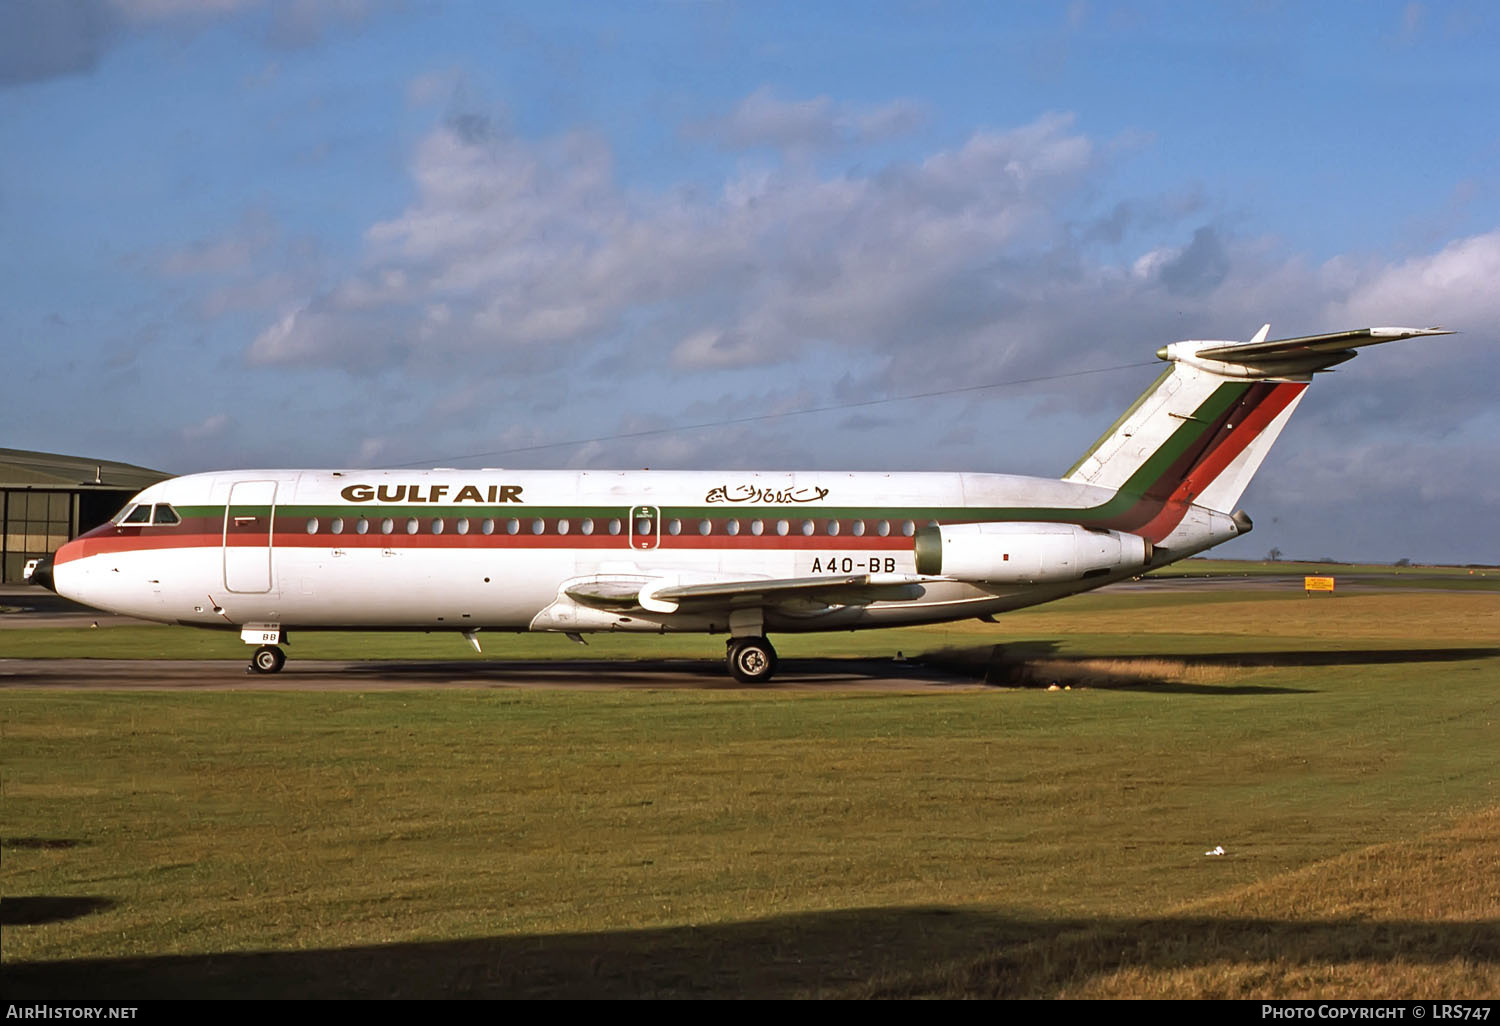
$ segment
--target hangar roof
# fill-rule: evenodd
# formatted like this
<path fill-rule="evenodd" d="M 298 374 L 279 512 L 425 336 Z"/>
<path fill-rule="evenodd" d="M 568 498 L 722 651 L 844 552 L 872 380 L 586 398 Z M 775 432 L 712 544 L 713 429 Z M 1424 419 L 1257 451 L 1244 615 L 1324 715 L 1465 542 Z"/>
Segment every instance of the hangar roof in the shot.
<path fill-rule="evenodd" d="M 115 461 L 12 449 L 0 448 L 0 488 L 45 488 L 71 490 L 114 489 L 136 491 L 172 476 L 152 469 Z"/>

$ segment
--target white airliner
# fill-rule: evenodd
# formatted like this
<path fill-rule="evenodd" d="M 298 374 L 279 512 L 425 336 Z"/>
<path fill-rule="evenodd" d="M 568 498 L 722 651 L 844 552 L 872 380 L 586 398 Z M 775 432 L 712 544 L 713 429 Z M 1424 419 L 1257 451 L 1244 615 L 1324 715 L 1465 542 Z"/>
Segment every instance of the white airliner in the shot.
<path fill-rule="evenodd" d="M 1385 327 L 1267 341 L 1268 325 L 1247 342 L 1184 340 L 1157 350 L 1167 369 L 1061 480 L 978 473 L 260 470 L 196 474 L 163 481 L 142 491 L 112 521 L 67 543 L 35 570 L 32 579 L 89 606 L 151 620 L 240 631 L 261 674 L 280 671 L 288 632 L 317 629 L 459 631 L 478 649 L 480 631 L 623 632 L 725 633 L 728 670 L 742 682 L 767 682 L 778 664 L 767 634 L 858 629 L 981 618 L 1099 587 L 1181 559 L 1248 532 L 1252 522 L 1234 506 L 1317 372 L 1355 357 L 1354 348 L 1449 331 Z"/>

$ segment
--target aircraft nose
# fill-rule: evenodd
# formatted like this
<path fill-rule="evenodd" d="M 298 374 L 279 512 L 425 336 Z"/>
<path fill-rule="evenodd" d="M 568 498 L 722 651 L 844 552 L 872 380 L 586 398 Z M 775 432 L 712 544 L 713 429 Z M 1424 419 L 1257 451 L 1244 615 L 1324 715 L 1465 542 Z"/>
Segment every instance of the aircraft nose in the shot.
<path fill-rule="evenodd" d="M 40 560 L 34 568 L 29 579 L 30 583 L 42 586 L 52 591 L 56 591 L 53 574 L 54 556 L 50 554 Z"/>

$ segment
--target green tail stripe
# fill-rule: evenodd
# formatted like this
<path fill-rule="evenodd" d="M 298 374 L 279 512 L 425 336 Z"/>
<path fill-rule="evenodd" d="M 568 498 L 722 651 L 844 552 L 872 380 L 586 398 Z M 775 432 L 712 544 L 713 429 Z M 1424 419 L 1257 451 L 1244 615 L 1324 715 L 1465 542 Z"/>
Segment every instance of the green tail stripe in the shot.
<path fill-rule="evenodd" d="M 1194 412 L 1191 420 L 1185 420 L 1160 448 L 1150 455 L 1121 487 L 1120 491 L 1133 496 L 1144 496 L 1162 479 L 1165 474 L 1192 446 L 1200 441 L 1207 432 L 1215 428 L 1217 421 L 1247 393 L 1251 383 L 1230 382 L 1219 386 Z"/>

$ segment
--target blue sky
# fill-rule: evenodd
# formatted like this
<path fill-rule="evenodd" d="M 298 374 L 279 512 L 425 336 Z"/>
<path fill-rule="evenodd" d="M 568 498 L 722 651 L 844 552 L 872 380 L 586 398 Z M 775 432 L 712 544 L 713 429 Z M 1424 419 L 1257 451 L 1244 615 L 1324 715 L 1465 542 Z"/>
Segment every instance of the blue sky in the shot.
<path fill-rule="evenodd" d="M 1156 346 L 1182 338 L 1244 338 L 1270 320 L 1274 337 L 1377 324 L 1448 325 L 1463 335 L 1375 350 L 1318 383 L 1243 501 L 1258 527 L 1226 555 L 1500 562 L 1491 520 L 1500 498 L 1497 330 L 1500 315 L 1500 10 L 1488 3 L 659 3 L 440 3 L 433 0 L 12 0 L 0 5 L 0 330 L 8 356 L 0 444 L 124 460 L 178 472 L 229 467 L 393 465 L 986 470 L 1058 475 L 1151 379 Z M 1038 377 L 1049 381 L 764 421 L 762 415 Z"/>

